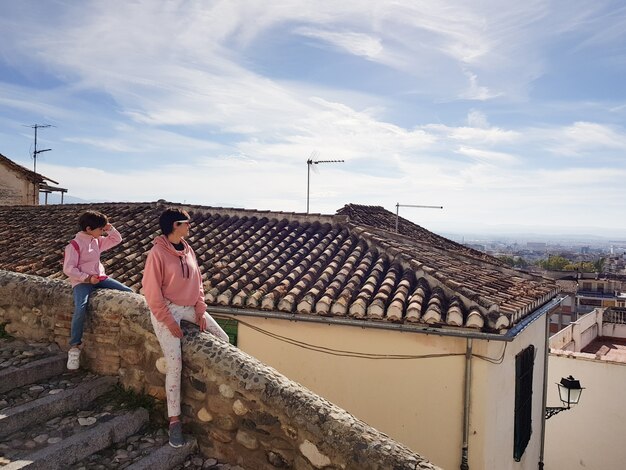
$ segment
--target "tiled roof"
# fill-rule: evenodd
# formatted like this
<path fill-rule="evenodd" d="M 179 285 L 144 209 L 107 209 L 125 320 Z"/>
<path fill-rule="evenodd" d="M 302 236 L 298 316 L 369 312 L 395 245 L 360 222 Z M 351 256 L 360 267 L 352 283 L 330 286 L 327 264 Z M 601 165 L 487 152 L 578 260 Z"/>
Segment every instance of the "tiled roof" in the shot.
<path fill-rule="evenodd" d="M 413 229 L 419 236 L 399 235 L 363 222 L 350 214 L 336 215 L 303 214 L 192 206 L 184 206 L 192 215 L 193 225 L 190 240 L 204 273 L 207 304 L 238 309 L 267 310 L 286 314 L 301 314 L 416 325 L 464 328 L 490 332 L 505 331 L 558 293 L 558 287 L 551 281 L 507 268 L 489 258 L 420 228 Z M 61 262 L 64 247 L 77 230 L 75 224 L 79 214 L 88 207 L 104 212 L 124 236 L 123 244 L 104 254 L 103 261 L 109 274 L 138 291 L 147 252 L 158 233 L 158 218 L 164 207 L 161 203 L 110 203 L 102 204 L 28 207 L 0 207 L 0 268 L 37 275 L 63 278 Z M 361 217 L 367 214 L 367 206 L 350 205 Z"/>
<path fill-rule="evenodd" d="M 422 242 L 436 248 L 440 248 L 452 253 L 462 254 L 494 264 L 505 266 L 500 260 L 487 254 L 460 244 L 429 231 L 420 226 L 409 221 L 401 217 L 398 217 L 398 234 L 404 235 L 410 238 L 414 242 Z M 336 212 L 339 214 L 348 216 L 353 223 L 357 224 L 370 226 L 385 230 L 389 232 L 395 232 L 396 220 L 396 215 L 380 206 L 372 206 L 352 204 L 348 204 Z"/>
<path fill-rule="evenodd" d="M 29 181 L 37 183 L 42 183 L 47 180 L 53 183 L 58 184 L 57 182 L 53 180 L 38 173 L 36 173 L 14 162 L 10 159 L 4 155 L 0 154 L 0 164 L 3 164 L 15 171 L 24 175 Z"/>

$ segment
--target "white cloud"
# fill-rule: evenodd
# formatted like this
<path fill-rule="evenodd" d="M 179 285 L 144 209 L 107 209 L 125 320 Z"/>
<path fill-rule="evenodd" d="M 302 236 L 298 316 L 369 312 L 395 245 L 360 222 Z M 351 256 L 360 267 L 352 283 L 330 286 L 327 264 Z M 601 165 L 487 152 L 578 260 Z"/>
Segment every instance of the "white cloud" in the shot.
<path fill-rule="evenodd" d="M 311 28 L 296 28 L 295 33 L 308 37 L 320 39 L 331 44 L 339 49 L 354 55 L 361 56 L 371 59 L 375 58 L 381 54 L 383 49 L 380 39 L 363 33 L 347 32 L 334 32 Z"/>
<path fill-rule="evenodd" d="M 556 130 L 546 131 L 545 133 L 551 142 L 550 149 L 555 154 L 566 156 L 583 156 L 594 157 L 593 151 L 609 150 L 626 150 L 626 132 L 614 128 L 606 125 L 589 122 L 575 122 L 574 124 Z"/>
<path fill-rule="evenodd" d="M 436 135 L 439 134 L 453 141 L 460 141 L 469 143 L 489 145 L 513 143 L 520 140 L 522 136 L 520 132 L 513 130 L 502 129 L 497 127 L 489 127 L 485 128 L 479 127 L 451 127 L 440 124 L 431 124 L 422 127 L 427 131 L 431 132 Z"/>
<path fill-rule="evenodd" d="M 498 152 L 479 149 L 464 146 L 460 146 L 457 151 L 458 154 L 464 155 L 481 162 L 486 163 L 504 163 L 506 164 L 518 162 L 518 158 L 512 155 L 502 152 Z"/>
<path fill-rule="evenodd" d="M 62 139 L 63 141 L 91 146 L 113 152 L 138 152 L 139 150 L 136 146 L 130 145 L 130 143 L 123 142 L 117 139 L 98 139 L 88 138 L 68 137 Z"/>
<path fill-rule="evenodd" d="M 490 127 L 487 119 L 487 117 L 484 113 L 477 110 L 472 110 L 468 113 L 467 120 L 468 126 L 470 127 L 486 129 Z"/>
<path fill-rule="evenodd" d="M 469 85 L 468 89 L 460 94 L 460 98 L 471 100 L 485 101 L 486 100 L 495 98 L 502 95 L 502 92 L 495 92 L 491 91 L 488 87 L 478 85 L 478 77 L 476 74 L 466 71 L 465 70 L 465 74 L 469 81 Z"/>

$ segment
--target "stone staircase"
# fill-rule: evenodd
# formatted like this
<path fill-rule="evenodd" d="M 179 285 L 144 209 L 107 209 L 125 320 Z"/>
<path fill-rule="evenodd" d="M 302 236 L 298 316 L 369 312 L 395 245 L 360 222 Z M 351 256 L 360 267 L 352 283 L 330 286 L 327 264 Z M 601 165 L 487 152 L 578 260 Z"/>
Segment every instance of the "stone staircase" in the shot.
<path fill-rule="evenodd" d="M 218 470 L 241 469 L 211 458 L 206 458 L 197 453 L 196 440 L 189 439 L 185 446 L 175 449 L 170 446 L 164 424 L 155 425 L 150 422 L 149 411 L 140 405 L 136 395 L 126 392 L 118 386 L 116 378 L 98 376 L 83 370 L 70 372 L 65 369 L 66 356 L 56 345 L 45 343 L 30 343 L 10 338 L 0 338 L 0 470 L 33 469 L 102 469 L 159 470 L 163 469 Z"/>

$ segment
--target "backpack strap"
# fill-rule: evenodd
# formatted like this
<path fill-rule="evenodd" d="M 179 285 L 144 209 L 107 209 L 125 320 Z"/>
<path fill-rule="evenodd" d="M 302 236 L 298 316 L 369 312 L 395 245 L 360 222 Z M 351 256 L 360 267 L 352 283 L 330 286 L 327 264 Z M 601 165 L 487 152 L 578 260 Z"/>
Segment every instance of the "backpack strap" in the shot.
<path fill-rule="evenodd" d="M 78 255 L 78 263 L 80 263 L 80 248 L 78 243 L 73 239 L 68 243 L 76 250 L 76 251 Z M 63 264 L 64 266 L 67 253 L 67 247 L 66 247 L 63 252 L 62 261 L 62 266 Z"/>

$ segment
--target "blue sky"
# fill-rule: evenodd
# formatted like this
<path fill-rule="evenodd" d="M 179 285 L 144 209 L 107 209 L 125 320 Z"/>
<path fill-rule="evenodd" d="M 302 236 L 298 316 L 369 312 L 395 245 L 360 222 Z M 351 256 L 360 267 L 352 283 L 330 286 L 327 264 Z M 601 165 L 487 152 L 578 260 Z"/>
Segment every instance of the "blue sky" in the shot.
<path fill-rule="evenodd" d="M 349 1 L 68 1 L 0 0 L 0 152 L 31 169 L 33 130 L 26 126 L 38 123 L 56 126 L 40 130 L 38 147 L 54 149 L 39 156 L 37 170 L 60 183 L 73 197 L 101 201 L 153 201 L 159 199 L 195 204 L 289 211 L 306 210 L 307 158 L 346 160 L 339 164 L 319 164 L 311 174 L 311 212 L 333 213 L 347 202 L 380 205 L 395 211 L 395 204 L 444 205 L 444 210 L 402 208 L 400 214 L 436 232 L 499 231 L 516 224 L 536 233 L 586 231 L 626 237 L 626 82 L 626 6 L 620 1 L 453 1 L 441 0 Z"/>

